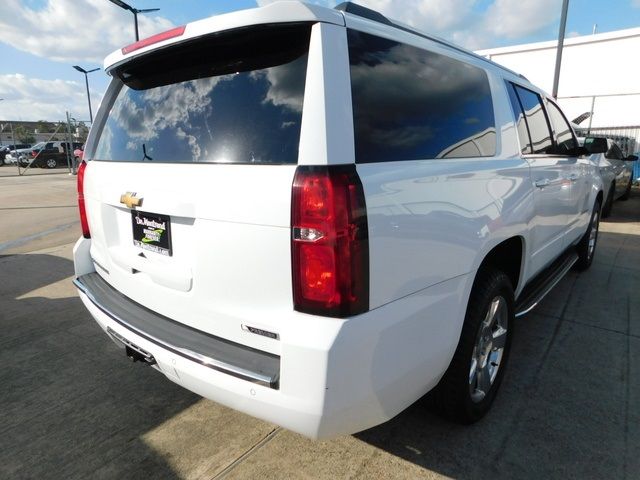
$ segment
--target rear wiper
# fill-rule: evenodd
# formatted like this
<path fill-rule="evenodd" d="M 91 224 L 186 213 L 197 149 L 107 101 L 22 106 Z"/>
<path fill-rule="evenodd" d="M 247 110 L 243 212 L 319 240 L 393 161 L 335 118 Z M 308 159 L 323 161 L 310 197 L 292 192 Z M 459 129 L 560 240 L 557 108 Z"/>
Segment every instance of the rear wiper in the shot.
<path fill-rule="evenodd" d="M 151 161 L 153 160 L 153 158 L 147 155 L 146 148 L 146 144 L 143 143 L 142 146 L 144 156 L 143 157 L 142 161 L 146 160 L 147 159 Z"/>

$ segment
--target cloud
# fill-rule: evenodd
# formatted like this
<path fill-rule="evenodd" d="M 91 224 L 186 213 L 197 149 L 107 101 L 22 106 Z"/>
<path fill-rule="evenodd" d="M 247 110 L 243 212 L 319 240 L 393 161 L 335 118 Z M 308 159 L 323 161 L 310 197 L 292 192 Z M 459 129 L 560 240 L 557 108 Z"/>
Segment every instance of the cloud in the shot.
<path fill-rule="evenodd" d="M 88 120 L 88 112 L 86 92 L 84 82 L 69 81 L 57 79 L 53 80 L 30 78 L 20 74 L 8 74 L 0 76 L 0 98 L 6 98 L 0 104 L 0 118 L 5 119 L 26 120 L 24 121 L 46 119 L 51 121 L 62 120 L 66 118 L 66 111 L 79 120 Z M 101 99 L 101 94 L 92 90 L 92 107 L 95 113 Z"/>
<path fill-rule="evenodd" d="M 556 20 L 560 16 L 561 0 L 495 0 L 489 7 L 484 15 L 483 24 L 484 30 L 497 36 L 512 39 L 520 38 L 535 33 Z"/>
<path fill-rule="evenodd" d="M 46 0 L 44 7 L 35 9 L 28 7 L 22 0 L 1 0 L 0 5 L 0 40 L 19 50 L 52 60 L 68 62 L 85 61 L 101 63 L 106 55 L 119 48 L 134 41 L 132 15 L 105 0 Z M 141 36 L 145 37 L 172 27 L 172 23 L 163 17 L 140 15 L 138 19 Z"/>
<path fill-rule="evenodd" d="M 631 3 L 633 7 L 640 8 L 640 0 L 631 0 Z"/>
<path fill-rule="evenodd" d="M 561 0 L 494 0 L 485 8 L 479 8 L 480 0 L 358 0 L 359 4 L 378 11 L 389 18 L 412 26 L 428 33 L 439 36 L 470 49 L 489 48 L 495 46 L 498 40 L 503 39 L 514 40 L 525 37 L 537 32 L 558 20 L 560 13 Z M 332 7 L 338 2 L 332 0 L 312 0 L 310 3 Z M 256 0 L 262 6 L 277 0 Z M 639 4 L 640 0 L 631 0 Z"/>

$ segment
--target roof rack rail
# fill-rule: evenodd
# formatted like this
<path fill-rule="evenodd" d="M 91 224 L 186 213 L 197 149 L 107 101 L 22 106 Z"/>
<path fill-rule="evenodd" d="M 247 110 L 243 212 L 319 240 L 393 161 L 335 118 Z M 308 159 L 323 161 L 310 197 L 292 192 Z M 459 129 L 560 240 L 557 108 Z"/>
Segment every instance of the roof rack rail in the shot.
<path fill-rule="evenodd" d="M 349 13 L 381 23 L 383 23 L 391 26 L 395 26 L 393 22 L 379 12 L 374 10 L 349 1 L 338 4 L 334 9 L 342 11 Z"/>
<path fill-rule="evenodd" d="M 436 36 L 425 34 L 410 26 L 392 20 L 383 15 L 379 12 L 352 2 L 348 1 L 338 4 L 334 9 L 355 15 L 370 20 L 387 25 L 418 36 L 441 44 L 445 46 L 488 63 L 500 69 L 523 79 L 529 81 L 525 76 L 493 61 L 474 52 L 458 46 L 450 42 Z"/>

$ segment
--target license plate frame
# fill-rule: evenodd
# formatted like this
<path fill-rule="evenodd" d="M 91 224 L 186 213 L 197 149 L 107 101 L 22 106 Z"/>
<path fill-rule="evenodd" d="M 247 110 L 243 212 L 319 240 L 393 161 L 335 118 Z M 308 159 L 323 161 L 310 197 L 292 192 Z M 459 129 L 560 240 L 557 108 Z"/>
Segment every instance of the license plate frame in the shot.
<path fill-rule="evenodd" d="M 166 256 L 172 256 L 173 252 L 171 234 L 171 225 L 170 216 L 154 213 L 132 210 L 131 213 L 133 244 L 139 248 Z"/>

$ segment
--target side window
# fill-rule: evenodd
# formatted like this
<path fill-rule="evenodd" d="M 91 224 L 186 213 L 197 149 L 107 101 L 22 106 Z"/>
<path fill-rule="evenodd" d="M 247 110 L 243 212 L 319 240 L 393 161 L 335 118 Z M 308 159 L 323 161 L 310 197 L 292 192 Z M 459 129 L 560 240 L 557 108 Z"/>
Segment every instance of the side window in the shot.
<path fill-rule="evenodd" d="M 517 94 L 525 114 L 527 124 L 531 140 L 532 149 L 535 154 L 553 153 L 553 146 L 551 134 L 544 109 L 539 95 L 532 91 L 516 85 L 514 85 Z"/>
<path fill-rule="evenodd" d="M 437 53 L 349 29 L 348 38 L 353 109 L 356 161 L 360 163 L 487 156 L 494 156 L 496 152 L 496 132 L 492 98 L 487 73 L 482 69 Z"/>
<path fill-rule="evenodd" d="M 557 145 L 554 153 L 561 155 L 567 155 L 574 151 L 577 146 L 577 143 L 571 128 L 569 124 L 560 110 L 553 102 L 549 101 L 547 103 L 547 110 L 554 129 Z"/>
<path fill-rule="evenodd" d="M 54 148 L 54 143 L 52 142 L 48 142 L 47 144 L 46 142 L 45 149 L 49 150 Z"/>
<path fill-rule="evenodd" d="M 522 154 L 529 154 L 533 153 L 529 134 L 524 113 L 517 95 L 512 84 L 508 82 L 506 84 L 515 121 L 518 135 L 520 142 Z"/>

